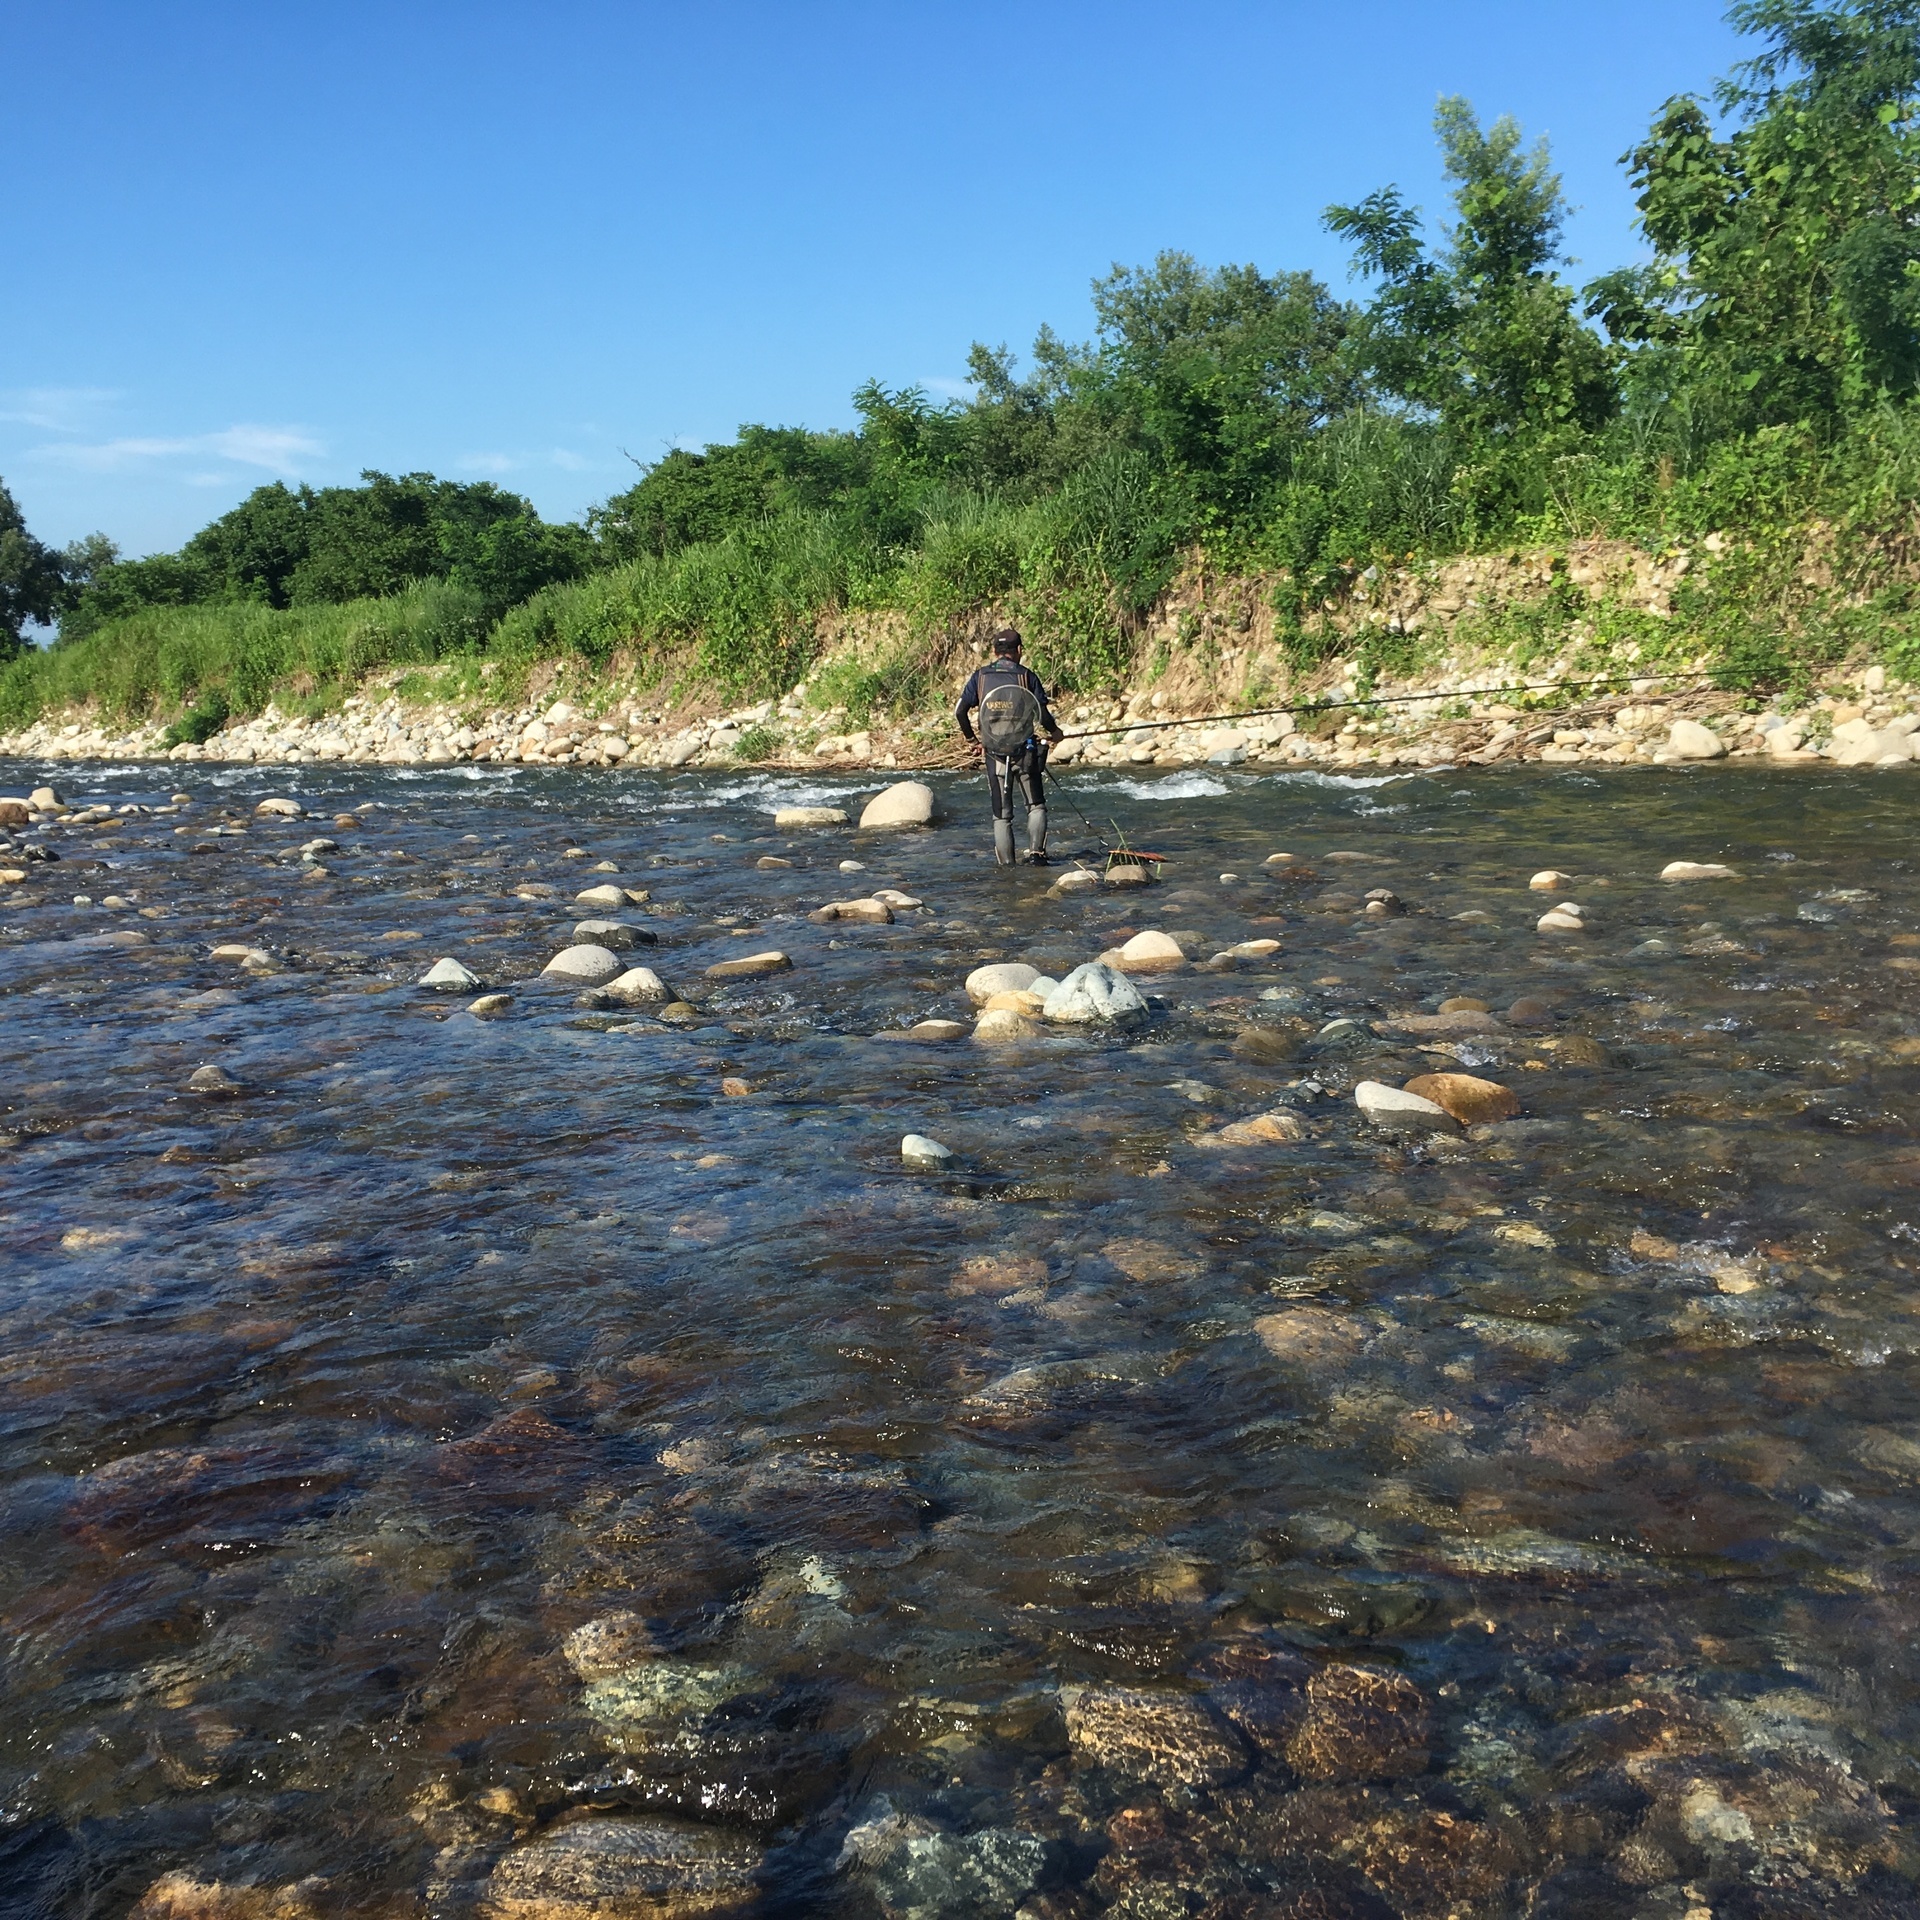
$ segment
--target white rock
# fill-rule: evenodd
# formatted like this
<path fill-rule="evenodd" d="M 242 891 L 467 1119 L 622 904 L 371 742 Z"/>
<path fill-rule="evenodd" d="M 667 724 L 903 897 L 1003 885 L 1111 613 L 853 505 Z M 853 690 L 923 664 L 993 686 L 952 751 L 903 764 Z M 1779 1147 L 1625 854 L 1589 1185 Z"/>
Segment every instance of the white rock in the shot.
<path fill-rule="evenodd" d="M 606 909 L 617 910 L 628 904 L 626 892 L 619 887 L 611 884 L 604 884 L 580 891 L 574 897 L 576 904 Z"/>
<path fill-rule="evenodd" d="M 1068 896 L 1097 889 L 1100 877 L 1094 872 L 1084 869 L 1075 869 L 1062 874 L 1048 890 L 1054 896 Z"/>
<path fill-rule="evenodd" d="M 826 806 L 794 806 L 777 809 L 774 818 L 775 827 L 782 829 L 847 825 L 849 817 L 844 809 Z"/>
<path fill-rule="evenodd" d="M 606 984 L 605 991 L 618 998 L 633 1002 L 665 1001 L 673 997 L 667 986 L 651 968 L 641 966 L 627 969 Z"/>
<path fill-rule="evenodd" d="M 1547 869 L 1534 874 L 1528 883 L 1531 890 L 1545 892 L 1562 890 L 1572 883 L 1573 876 L 1559 870 Z"/>
<path fill-rule="evenodd" d="M 1369 1122 L 1385 1131 L 1407 1133 L 1450 1133 L 1459 1131 L 1458 1124 L 1437 1103 L 1402 1089 L 1369 1080 L 1357 1084 L 1354 1094 L 1356 1104 Z"/>
<path fill-rule="evenodd" d="M 1669 730 L 1669 750 L 1681 759 L 1698 760 L 1718 758 L 1726 753 L 1726 745 L 1713 730 L 1696 721 L 1681 719 L 1673 721 Z"/>
<path fill-rule="evenodd" d="M 452 957 L 441 957 L 417 983 L 423 987 L 444 991 L 470 990 L 482 984 L 480 978 Z"/>
<path fill-rule="evenodd" d="M 294 799 L 283 797 L 269 797 L 259 802 L 254 809 L 255 814 L 292 818 L 300 818 L 305 816 L 305 808 Z"/>
<path fill-rule="evenodd" d="M 1147 1010 L 1145 999 L 1125 974 L 1096 961 L 1076 968 L 1046 997 L 1041 1016 L 1048 1021 L 1068 1024 L 1129 1023 L 1143 1018 Z"/>
<path fill-rule="evenodd" d="M 1540 917 L 1536 924 L 1537 932 L 1580 932 L 1587 931 L 1583 909 L 1574 902 L 1562 902 Z"/>
<path fill-rule="evenodd" d="M 861 815 L 859 824 L 862 829 L 901 826 L 929 826 L 939 817 L 937 797 L 931 787 L 920 781 L 904 781 L 887 788 L 868 802 Z"/>
<path fill-rule="evenodd" d="M 929 1137 L 910 1132 L 901 1139 L 900 1149 L 902 1161 L 908 1167 L 918 1170 L 941 1171 L 950 1165 L 954 1157 L 950 1149 Z"/>
<path fill-rule="evenodd" d="M 1795 758 L 1802 750 L 1805 734 L 1804 723 L 1793 721 L 1783 723 L 1766 731 L 1763 737 L 1770 756 L 1780 759 Z"/>
<path fill-rule="evenodd" d="M 839 871 L 846 873 L 856 873 L 866 871 L 865 863 L 856 860 L 848 859 L 839 863 Z"/>
<path fill-rule="evenodd" d="M 904 911 L 919 909 L 924 903 L 920 899 L 893 888 L 878 888 L 871 897 L 893 909 Z"/>
<path fill-rule="evenodd" d="M 965 989 L 971 1002 L 976 1006 L 983 1006 L 995 993 L 1028 989 L 1039 976 L 1037 969 L 1025 963 L 997 963 L 976 968 L 967 978 Z"/>
<path fill-rule="evenodd" d="M 622 963 L 614 953 L 603 947 L 591 944 L 582 944 L 569 947 L 556 954 L 542 970 L 542 974 L 587 985 L 597 985 L 614 978 L 623 971 Z"/>
<path fill-rule="evenodd" d="M 1668 863 L 1661 871 L 1660 879 L 1669 882 L 1728 879 L 1737 877 L 1733 870 L 1722 864 L 1677 860 Z"/>

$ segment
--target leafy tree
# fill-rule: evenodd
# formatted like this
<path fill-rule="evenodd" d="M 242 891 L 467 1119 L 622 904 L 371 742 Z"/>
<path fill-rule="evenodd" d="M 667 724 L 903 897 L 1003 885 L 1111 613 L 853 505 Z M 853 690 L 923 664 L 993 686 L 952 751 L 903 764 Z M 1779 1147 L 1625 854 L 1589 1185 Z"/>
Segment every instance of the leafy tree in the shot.
<path fill-rule="evenodd" d="M 1544 140 L 1523 151 L 1518 124 L 1504 116 L 1484 132 L 1466 100 L 1443 99 L 1435 121 L 1458 218 L 1436 255 L 1421 240 L 1419 216 L 1391 186 L 1352 206 L 1334 206 L 1325 215 L 1330 228 L 1353 242 L 1357 266 L 1379 282 L 1359 344 L 1362 361 L 1386 394 L 1438 418 L 1457 448 L 1490 455 L 1515 442 L 1565 439 L 1600 427 L 1617 408 L 1617 391 L 1606 348 L 1575 313 L 1575 293 L 1556 274 L 1567 207 Z"/>
<path fill-rule="evenodd" d="M 1920 5 L 1914 0 L 1742 0 L 1729 17 L 1768 46 L 1716 89 L 1716 103 L 1736 124 L 1721 138 L 1698 98 L 1670 99 L 1642 143 L 1625 156 L 1655 259 L 1650 267 L 1608 275 L 1589 289 L 1589 306 L 1617 338 L 1648 350 L 1664 379 L 1702 392 L 1728 430 L 1825 419 L 1856 412 L 1884 397 L 1910 397 L 1920 379 Z"/>
<path fill-rule="evenodd" d="M 31 533 L 10 490 L 0 480 L 0 659 L 11 657 L 25 647 L 24 629 L 29 625 L 50 623 L 56 616 L 64 598 L 65 578 L 61 556 Z"/>
<path fill-rule="evenodd" d="M 1190 493 L 1201 525 L 1224 525 L 1247 516 L 1267 501 L 1313 432 L 1353 402 L 1357 389 L 1347 345 L 1356 316 L 1309 273 L 1265 275 L 1251 265 L 1204 270 L 1185 253 L 1163 252 L 1148 269 L 1116 269 L 1092 289 L 1106 389 L 1098 397 L 1110 417 L 1117 413 L 1133 423 L 1132 438 L 1157 455 L 1171 476 Z"/>

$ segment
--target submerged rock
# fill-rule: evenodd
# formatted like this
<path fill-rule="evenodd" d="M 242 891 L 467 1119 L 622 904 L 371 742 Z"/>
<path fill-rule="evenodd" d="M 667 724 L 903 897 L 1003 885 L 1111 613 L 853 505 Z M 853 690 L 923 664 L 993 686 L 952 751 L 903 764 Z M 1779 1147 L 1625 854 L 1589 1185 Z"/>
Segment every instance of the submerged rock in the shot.
<path fill-rule="evenodd" d="M 746 1837 L 683 1821 L 591 1815 L 511 1851 L 502 1858 L 487 1882 L 481 1909 L 487 1920 L 677 1920 L 748 1913 L 759 1901 L 763 1850 Z"/>
<path fill-rule="evenodd" d="M 1286 1759 L 1297 1774 L 1310 1781 L 1354 1781 L 1403 1777 L 1424 1771 L 1428 1762 L 1428 1706 L 1417 1685 L 1385 1668 L 1337 1665 L 1321 1668 L 1308 1681 L 1306 1715 L 1286 1746 Z"/>
<path fill-rule="evenodd" d="M 1050 1871 L 1055 1847 L 1039 1835 L 1018 1827 L 988 1827 L 965 1835 L 947 1833 L 921 1817 L 897 1815 L 882 1801 L 881 1807 L 847 1834 L 837 1865 L 860 1872 L 889 1920 L 1007 1920 Z"/>
<path fill-rule="evenodd" d="M 774 826 L 779 829 L 790 829 L 846 825 L 850 817 L 844 809 L 828 806 L 794 806 L 777 809 L 774 818 Z"/>
<path fill-rule="evenodd" d="M 1237 1733 L 1199 1696 L 1158 1689 L 1108 1687 L 1084 1689 L 1066 1702 L 1068 1738 L 1076 1759 L 1155 1784 L 1206 1787 L 1219 1785 L 1247 1771 L 1250 1755 Z"/>
<path fill-rule="evenodd" d="M 208 1095 L 233 1095 L 243 1091 L 242 1085 L 218 1065 L 210 1064 L 197 1068 L 187 1080 L 188 1091 Z"/>
<path fill-rule="evenodd" d="M 1207 1148 L 1248 1146 L 1298 1142 L 1306 1137 L 1306 1125 L 1296 1113 L 1284 1110 L 1260 1114 L 1225 1126 L 1199 1138 L 1197 1144 Z"/>
<path fill-rule="evenodd" d="M 1722 864 L 1675 860 L 1664 866 L 1659 877 L 1665 882 L 1679 882 L 1737 878 L 1732 869 Z"/>

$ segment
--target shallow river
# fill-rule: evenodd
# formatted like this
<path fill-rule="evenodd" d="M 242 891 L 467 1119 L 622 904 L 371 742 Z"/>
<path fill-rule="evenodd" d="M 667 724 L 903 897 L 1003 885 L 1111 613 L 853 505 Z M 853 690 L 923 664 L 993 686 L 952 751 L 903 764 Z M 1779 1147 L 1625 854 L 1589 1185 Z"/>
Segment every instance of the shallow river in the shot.
<path fill-rule="evenodd" d="M 850 784 L 758 777 L 190 768 L 194 805 L 104 829 L 27 830 L 61 854 L 0 897 L 0 1912 L 52 1916 L 627 1915 L 1081 1916 L 1906 1915 L 1920 1912 L 1915 1616 L 1920 1590 L 1920 875 L 1908 778 L 1821 770 L 1072 779 L 1079 805 L 1170 857 L 1156 890 L 1049 898 L 1047 873 L 994 870 L 972 782 L 945 788 L 958 820 L 933 833 L 774 832 L 775 805 L 850 797 Z M 1144 1029 L 997 1048 L 876 1043 L 874 1032 L 966 1013 L 963 978 L 986 960 L 1028 958 L 1054 976 L 1143 927 L 1197 936 L 1197 953 L 1277 937 L 1270 959 L 1156 976 Z M 587 1009 L 537 972 L 607 881 L 651 895 L 624 915 L 701 1023 Z M 1520 1118 L 1412 1143 L 1371 1132 L 1350 1090 L 1440 1067 L 1512 1086 Z M 164 807 L 175 771 L 10 765 L 0 786 Z M 1461 995 L 1494 1010 L 1493 1032 L 1416 1039 L 1372 1029 Z M 494 1020 L 413 984 L 443 954 L 516 997 Z M 807 910 L 884 885 L 925 901 L 887 926 L 811 925 Z M 1530 873 L 1565 868 L 1590 931 L 1541 937 Z M 1209 1130 L 1287 1106 L 1307 1137 L 1226 1148 Z M 774 946 L 792 971 L 715 988 L 704 967 Z M 1727 861 L 1737 880 L 1661 885 L 1670 858 Z M 955 1149 L 948 1173 L 903 1168 L 907 1131 Z M 253 816 L 269 792 L 303 801 L 305 821 Z M 265 968 L 207 957 L 223 940 L 265 949 Z M 297 850 L 317 833 L 341 842 L 309 877 Z M 1062 805 L 1055 848 L 1093 845 Z M 189 1093 L 207 1063 L 240 1090 Z M 1380 886 L 1410 911 L 1366 917 Z"/>

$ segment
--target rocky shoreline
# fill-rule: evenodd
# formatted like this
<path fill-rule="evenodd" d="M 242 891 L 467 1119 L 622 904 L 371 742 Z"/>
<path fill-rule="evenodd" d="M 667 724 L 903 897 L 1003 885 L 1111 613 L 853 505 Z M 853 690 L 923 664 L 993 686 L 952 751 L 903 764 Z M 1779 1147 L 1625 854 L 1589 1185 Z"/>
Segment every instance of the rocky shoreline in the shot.
<path fill-rule="evenodd" d="M 1866 766 L 1910 764 L 1920 749 L 1920 687 L 1889 683 L 1884 667 L 1870 666 L 1818 696 L 1752 711 L 1738 696 L 1697 687 L 1692 676 L 1634 677 L 1620 693 L 1512 694 L 1513 670 L 1371 685 L 1338 673 L 1292 695 L 1307 711 L 1222 719 L 1202 688 L 1182 697 L 1149 688 L 1058 708 L 1070 736 L 1051 755 L 1055 764 L 1111 767 L 1310 766 L 1332 771 L 1531 761 L 1629 766 L 1732 759 Z M 121 729 L 92 716 L 62 715 L 0 738 L 0 755 L 67 761 L 146 759 L 234 764 L 489 765 L 667 770 L 749 766 L 787 770 L 922 769 L 959 764 L 959 741 L 945 712 L 849 730 L 845 708 L 815 709 L 805 681 L 782 700 L 697 715 L 605 688 L 486 710 L 405 701 L 393 684 L 372 683 L 337 709 L 310 718 L 273 705 L 198 742 L 168 745 L 157 721 Z"/>

